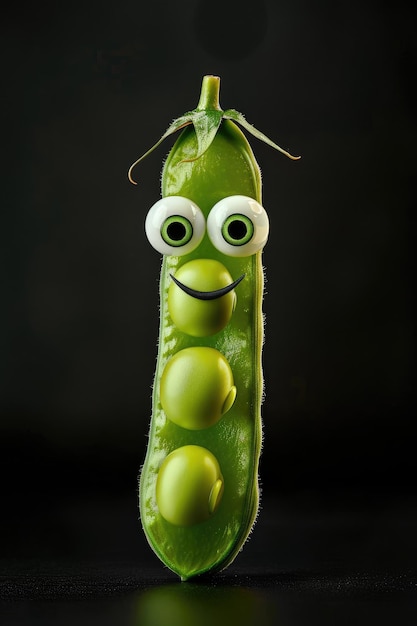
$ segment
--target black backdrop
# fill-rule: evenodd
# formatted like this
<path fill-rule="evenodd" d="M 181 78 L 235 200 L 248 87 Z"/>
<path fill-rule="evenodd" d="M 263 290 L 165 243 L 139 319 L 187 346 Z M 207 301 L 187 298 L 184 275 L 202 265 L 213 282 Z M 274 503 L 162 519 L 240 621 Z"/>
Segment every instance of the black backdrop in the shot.
<path fill-rule="evenodd" d="M 145 453 L 158 329 L 158 283 L 160 259 L 147 243 L 143 229 L 145 213 L 159 196 L 160 171 L 169 140 L 137 169 L 138 187 L 130 185 L 125 175 L 130 163 L 157 140 L 173 118 L 196 106 L 203 74 L 220 75 L 222 108 L 236 108 L 275 141 L 303 158 L 293 163 L 256 140 L 250 140 L 263 172 L 263 199 L 271 220 L 270 239 L 263 256 L 267 279 L 264 309 L 266 313 L 264 443 L 261 471 L 265 493 L 290 494 L 307 493 L 319 498 L 355 493 L 369 497 L 387 492 L 415 495 L 414 476 L 416 465 L 411 428 L 415 409 L 415 304 L 414 285 L 416 98 L 415 88 L 416 48 L 412 4 L 403 2 L 256 2 L 256 13 L 200 2 L 74 2 L 70 3 L 16 4 L 3 9 L 2 24 L 2 285 L 0 432 L 4 513 L 11 552 L 16 524 L 68 494 L 88 498 L 95 494 L 135 494 L 137 474 Z"/>

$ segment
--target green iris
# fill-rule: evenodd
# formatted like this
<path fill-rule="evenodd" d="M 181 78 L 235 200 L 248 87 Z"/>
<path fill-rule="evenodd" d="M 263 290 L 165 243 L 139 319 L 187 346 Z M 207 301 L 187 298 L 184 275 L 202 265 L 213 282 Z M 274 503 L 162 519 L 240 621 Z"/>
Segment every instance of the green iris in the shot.
<path fill-rule="evenodd" d="M 175 215 L 167 218 L 164 222 L 161 228 L 161 237 L 168 245 L 176 247 L 184 246 L 186 244 L 190 241 L 193 235 L 193 227 L 188 219 L 179 215 Z"/>
<path fill-rule="evenodd" d="M 254 228 L 252 221 L 247 216 L 243 215 L 233 214 L 226 219 L 222 227 L 222 234 L 225 241 L 231 245 L 240 246 L 249 242 L 253 236 Z"/>

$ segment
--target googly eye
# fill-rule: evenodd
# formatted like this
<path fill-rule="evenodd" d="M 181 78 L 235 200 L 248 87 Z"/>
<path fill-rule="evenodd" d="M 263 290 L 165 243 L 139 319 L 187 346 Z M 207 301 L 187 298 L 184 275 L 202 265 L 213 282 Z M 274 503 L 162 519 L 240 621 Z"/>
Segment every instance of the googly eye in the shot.
<path fill-rule="evenodd" d="M 205 218 L 200 208 L 190 200 L 181 196 L 168 196 L 157 201 L 148 212 L 145 222 L 145 231 L 149 241 L 154 248 L 162 254 L 180 256 L 187 254 L 196 248 L 202 240 L 205 230 Z"/>
<path fill-rule="evenodd" d="M 246 196 L 236 195 L 224 198 L 214 205 L 209 214 L 207 221 L 208 235 L 213 245 L 221 252 L 229 256 L 242 257 L 250 256 L 263 248 L 267 241 L 269 230 L 269 221 L 265 209 L 255 200 Z"/>

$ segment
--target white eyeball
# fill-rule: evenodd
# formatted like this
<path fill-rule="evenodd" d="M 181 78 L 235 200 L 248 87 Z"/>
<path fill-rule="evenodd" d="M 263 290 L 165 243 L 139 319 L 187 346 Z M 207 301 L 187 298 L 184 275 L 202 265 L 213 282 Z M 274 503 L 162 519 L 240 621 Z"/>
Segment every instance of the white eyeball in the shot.
<path fill-rule="evenodd" d="M 145 222 L 145 231 L 151 245 L 159 252 L 165 255 L 182 256 L 194 250 L 202 240 L 205 230 L 205 218 L 200 208 L 190 200 L 181 196 L 167 196 L 156 202 L 148 212 Z"/>
<path fill-rule="evenodd" d="M 207 221 L 208 235 L 213 245 L 221 252 L 229 256 L 244 257 L 252 255 L 264 247 L 268 238 L 269 228 L 268 216 L 264 208 L 255 200 L 249 197 L 241 195 L 237 195 L 224 198 L 214 205 L 209 214 Z"/>

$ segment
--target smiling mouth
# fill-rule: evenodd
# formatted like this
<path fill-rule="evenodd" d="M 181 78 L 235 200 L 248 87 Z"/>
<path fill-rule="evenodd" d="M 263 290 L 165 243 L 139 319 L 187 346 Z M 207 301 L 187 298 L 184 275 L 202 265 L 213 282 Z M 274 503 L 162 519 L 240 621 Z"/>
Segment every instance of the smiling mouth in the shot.
<path fill-rule="evenodd" d="M 213 300 L 221 297 L 225 295 L 231 291 L 242 281 L 246 274 L 241 275 L 240 277 L 230 284 L 224 287 L 217 290 L 209 291 L 199 291 L 187 286 L 170 274 L 171 277 L 175 284 L 187 294 L 197 299 L 204 300 Z"/>

